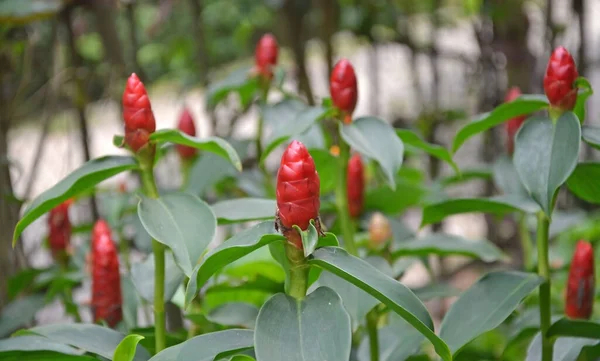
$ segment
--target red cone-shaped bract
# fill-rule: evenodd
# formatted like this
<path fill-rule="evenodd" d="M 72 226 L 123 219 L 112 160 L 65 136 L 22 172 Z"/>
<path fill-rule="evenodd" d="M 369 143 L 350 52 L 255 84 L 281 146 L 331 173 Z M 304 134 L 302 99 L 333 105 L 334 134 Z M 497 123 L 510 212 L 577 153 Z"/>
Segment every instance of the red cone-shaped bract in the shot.
<path fill-rule="evenodd" d="M 592 313 L 595 294 L 594 252 L 590 243 L 580 240 L 577 244 L 571 263 L 567 285 L 566 296 L 565 313 L 568 317 L 580 319 L 589 319 Z"/>
<path fill-rule="evenodd" d="M 558 108 L 564 110 L 573 110 L 577 99 L 577 89 L 574 83 L 576 79 L 579 75 L 574 61 L 572 57 L 564 47 L 558 47 L 553 52 L 548 63 L 543 83 L 545 93 L 552 107 Z"/>
<path fill-rule="evenodd" d="M 148 143 L 149 137 L 156 129 L 155 121 L 149 98 L 145 88 L 143 84 L 134 72 L 128 79 L 122 98 L 123 108 L 123 116 L 125 124 L 125 143 L 135 152 Z"/>
<path fill-rule="evenodd" d="M 278 57 L 278 46 L 277 41 L 273 35 L 268 33 L 261 37 L 256 47 L 255 52 L 255 64 L 259 74 L 265 78 L 271 79 L 273 75 L 273 70 L 272 68 L 276 65 Z"/>
<path fill-rule="evenodd" d="M 98 220 L 94 226 L 92 240 L 92 305 L 94 312 L 94 318 L 95 322 L 102 320 L 106 321 L 109 326 L 113 327 L 119 323 L 122 319 L 122 302 L 120 280 L 118 255 L 117 250 L 111 236 L 111 231 L 107 223 L 103 220 Z"/>
<path fill-rule="evenodd" d="M 69 248 L 72 229 L 68 213 L 72 200 L 69 200 L 64 202 L 50 211 L 48 219 L 49 233 L 48 239 L 50 248 L 53 256 L 58 262 L 66 262 L 67 258 L 68 246 Z"/>
<path fill-rule="evenodd" d="M 364 171 L 362 161 L 360 154 L 356 153 L 349 160 L 347 172 L 347 192 L 349 212 L 352 217 L 358 217 L 362 212 L 364 200 Z"/>
<path fill-rule="evenodd" d="M 315 220 L 315 224 L 319 229 L 320 187 L 320 180 L 313 160 L 305 146 L 299 141 L 294 140 L 287 148 L 283 154 L 277 176 L 277 186 L 276 193 L 278 212 L 278 226 L 286 237 L 299 248 L 303 248 L 300 236 L 291 226 L 297 225 L 303 231 L 308 228 L 310 220 Z"/>
<path fill-rule="evenodd" d="M 510 119 L 505 123 L 506 139 L 506 147 L 508 154 L 512 154 L 514 151 L 514 138 L 517 132 L 527 117 L 524 115 Z M 522 91 L 517 87 L 513 87 L 509 89 L 505 98 L 505 102 L 510 102 L 514 100 L 520 96 Z"/>
<path fill-rule="evenodd" d="M 196 130 L 193 117 L 192 116 L 188 109 L 184 109 L 180 116 L 178 124 L 178 129 L 184 133 L 191 136 L 196 136 Z M 192 147 L 178 144 L 177 143 L 176 148 L 181 158 L 186 159 L 192 158 L 197 154 L 197 149 Z"/>
<path fill-rule="evenodd" d="M 352 120 L 351 116 L 357 104 L 358 94 L 357 82 L 354 69 L 351 63 L 346 59 L 342 59 L 334 66 L 330 80 L 330 91 L 333 104 L 344 113 L 344 122 L 349 124 Z"/>

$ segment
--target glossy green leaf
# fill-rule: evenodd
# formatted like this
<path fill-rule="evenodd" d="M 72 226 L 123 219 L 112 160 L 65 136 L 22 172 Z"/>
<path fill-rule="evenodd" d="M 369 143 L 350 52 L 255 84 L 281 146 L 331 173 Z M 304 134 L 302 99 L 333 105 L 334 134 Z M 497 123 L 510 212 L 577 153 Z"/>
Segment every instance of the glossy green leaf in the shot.
<path fill-rule="evenodd" d="M 301 301 L 281 293 L 274 296 L 267 301 L 260 310 L 256 323 L 255 334 L 255 352 L 258 360 L 265 361 L 298 361 L 313 360 L 346 361 L 350 358 L 351 344 L 351 331 L 350 318 L 343 306 L 341 298 L 332 290 L 326 287 L 320 287 Z"/>
<path fill-rule="evenodd" d="M 590 162 L 578 163 L 573 173 L 569 177 L 566 182 L 568 188 L 572 192 L 579 198 L 594 204 L 600 204 L 600 185 L 598 181 L 600 174 L 600 163 Z"/>
<path fill-rule="evenodd" d="M 70 174 L 55 185 L 38 196 L 27 206 L 20 221 L 16 225 L 13 237 L 13 246 L 26 227 L 41 216 L 66 200 L 79 194 L 93 187 L 99 183 L 115 175 L 128 170 L 136 169 L 138 165 L 136 161 L 133 157 L 125 156 L 107 156 L 91 160 Z"/>
<path fill-rule="evenodd" d="M 341 135 L 345 142 L 349 144 L 352 148 L 364 155 L 376 161 L 380 166 L 387 178 L 387 182 L 393 190 L 396 186 L 396 175 L 401 167 L 403 160 L 404 146 L 402 142 L 395 133 L 393 127 L 381 119 L 373 117 L 362 117 L 355 120 L 350 124 L 344 124 L 340 123 Z"/>
<path fill-rule="evenodd" d="M 320 194 L 323 195 L 334 190 L 336 185 L 338 168 L 336 159 L 329 151 L 322 149 L 309 149 L 309 152 L 313 159 L 320 178 Z"/>
<path fill-rule="evenodd" d="M 527 191 L 522 184 L 513 163 L 512 159 L 503 154 L 496 161 L 493 166 L 493 179 L 496 186 L 505 194 L 527 195 Z"/>
<path fill-rule="evenodd" d="M 251 198 L 240 198 L 236 199 L 221 201 L 216 203 L 211 206 L 220 224 L 224 224 L 257 220 L 274 219 L 276 210 L 276 201 L 271 199 Z"/>
<path fill-rule="evenodd" d="M 196 197 L 185 193 L 170 193 L 154 199 L 142 195 L 138 207 L 138 214 L 145 228 L 151 236 L 159 242 L 169 247 L 173 252 L 177 263 L 188 277 L 192 274 L 193 269 L 200 257 L 215 235 L 217 224 L 216 218 L 210 207 L 203 201 Z"/>
<path fill-rule="evenodd" d="M 137 291 L 142 298 L 149 302 L 153 302 L 154 298 L 154 258 L 151 253 L 143 262 L 133 264 L 131 268 L 131 277 Z M 177 265 L 171 252 L 166 252 L 165 257 L 165 280 L 164 297 L 165 301 L 170 301 L 179 287 L 182 283 L 185 276 L 181 269 Z"/>
<path fill-rule="evenodd" d="M 112 360 L 115 361 L 133 361 L 136 353 L 136 349 L 138 344 L 144 337 L 139 335 L 134 334 L 130 334 L 123 339 L 119 344 L 115 350 Z"/>
<path fill-rule="evenodd" d="M 310 264 L 316 265 L 352 283 L 372 295 L 402 317 L 432 342 L 438 354 L 446 361 L 451 360 L 451 355 L 447 346 L 434 332 L 433 322 L 427 310 L 421 301 L 409 289 L 399 282 L 381 272 L 366 262 L 350 255 L 343 249 L 335 247 L 325 247 L 316 250 L 313 254 L 313 258 L 309 260 Z"/>
<path fill-rule="evenodd" d="M 436 144 L 432 144 L 425 141 L 415 133 L 409 130 L 405 129 L 396 129 L 397 134 L 403 142 L 404 144 L 409 145 L 422 150 L 431 155 L 445 162 L 452 167 L 455 172 L 459 175 L 460 171 L 457 165 L 454 161 L 451 154 L 447 149 L 442 146 Z"/>
<path fill-rule="evenodd" d="M 560 337 L 554 343 L 552 361 L 577 361 L 584 347 L 594 345 L 598 343 L 598 341 L 584 338 L 566 337 Z M 537 333 L 530 345 L 527 351 L 526 361 L 542 361 L 542 353 L 541 334 Z"/>
<path fill-rule="evenodd" d="M 457 214 L 481 212 L 497 215 L 503 215 L 514 212 L 536 213 L 541 208 L 526 195 L 508 194 L 506 195 L 497 196 L 486 198 L 474 198 L 452 199 L 446 200 L 436 203 L 426 205 L 423 209 L 423 214 L 421 226 L 437 223 L 449 216 Z"/>
<path fill-rule="evenodd" d="M 236 353 L 253 347 L 253 341 L 254 333 L 250 330 L 232 329 L 228 330 L 209 333 L 192 338 L 180 344 L 165 349 L 154 356 L 149 360 L 154 361 L 187 361 L 191 360 L 198 361 L 212 361 L 219 357 L 224 357 L 228 354 Z"/>
<path fill-rule="evenodd" d="M 62 9 L 66 5 L 66 1 L 62 0 L 28 0 L 24 1 L 0 1 L 0 22 L 5 23 L 25 24 L 57 15 Z"/>
<path fill-rule="evenodd" d="M 578 89 L 578 93 L 576 103 L 573 111 L 582 125 L 585 121 L 586 113 L 585 104 L 588 98 L 594 93 L 590 83 L 586 78 L 582 77 L 578 77 L 575 81 L 576 85 Z"/>
<path fill-rule="evenodd" d="M 570 337 L 589 338 L 594 339 L 600 339 L 600 323 L 584 320 L 579 320 L 563 318 L 552 324 L 547 333 L 548 337 L 556 336 L 563 337 L 567 336 Z"/>
<path fill-rule="evenodd" d="M 425 340 L 424 336 L 420 333 L 411 325 L 399 316 L 394 314 L 390 314 L 390 320 L 388 325 L 378 330 L 379 361 L 403 361 L 420 350 L 422 342 Z M 369 337 L 364 337 L 358 349 L 357 355 L 358 361 L 370 361 L 370 352 Z"/>
<path fill-rule="evenodd" d="M 207 254 L 199 265 L 195 267 L 187 286 L 186 293 L 186 304 L 188 304 L 195 298 L 198 291 L 214 273 L 225 266 L 262 247 L 272 242 L 285 240 L 285 238 L 277 233 L 274 228 L 274 222 L 270 221 L 265 221 L 253 227 L 238 233 Z"/>
<path fill-rule="evenodd" d="M 502 104 L 497 107 L 492 111 L 478 116 L 458 131 L 453 141 L 452 152 L 456 153 L 458 150 L 469 138 L 496 126 L 510 119 L 518 116 L 531 114 L 548 106 L 548 102 L 546 96 L 534 95 L 523 95 L 511 102 Z"/>
<path fill-rule="evenodd" d="M 33 328 L 29 330 L 36 334 L 42 335 L 55 342 L 73 346 L 94 354 L 111 359 L 115 350 L 119 344 L 126 336 L 111 329 L 91 324 L 53 324 Z M 145 361 L 149 359 L 150 355 L 142 346 L 138 345 L 133 361 Z"/>
<path fill-rule="evenodd" d="M 462 347 L 481 334 L 497 327 L 511 314 L 524 298 L 536 289 L 542 282 L 542 278 L 534 274 L 518 272 L 502 271 L 488 273 L 476 282 L 472 287 L 465 291 L 451 307 L 443 320 L 440 331 L 440 336 L 447 344 L 454 355 L 459 352 Z"/>
<path fill-rule="evenodd" d="M 427 189 L 420 184 L 416 184 L 405 181 L 397 181 L 395 191 L 386 185 L 367 190 L 365 197 L 365 209 L 377 211 L 392 215 L 400 213 L 408 208 L 418 205 L 427 193 Z"/>
<path fill-rule="evenodd" d="M 600 127 L 595 127 L 587 125 L 583 125 L 581 131 L 582 129 L 582 139 L 591 146 L 597 149 L 600 149 Z"/>
<path fill-rule="evenodd" d="M 437 233 L 433 233 L 422 237 L 395 244 L 392 250 L 393 257 L 410 256 L 424 256 L 434 254 L 442 256 L 451 255 L 461 255 L 473 258 L 477 258 L 487 262 L 493 262 L 506 257 L 506 255 L 492 243 L 487 240 L 468 240 L 459 236 Z"/>
<path fill-rule="evenodd" d="M 216 154 L 230 161 L 237 170 L 241 171 L 242 167 L 240 159 L 235 149 L 228 142 L 221 138 L 212 136 L 201 138 L 193 137 L 175 129 L 161 129 L 150 135 L 150 139 L 157 142 L 169 142 L 183 145 L 191 147 Z"/>
<path fill-rule="evenodd" d="M 16 330 L 32 321 L 36 313 L 45 305 L 45 299 L 44 295 L 30 295 L 14 300 L 3 308 L 0 317 L 0 337 L 6 337 Z"/>
<path fill-rule="evenodd" d="M 3 353 L 11 351 L 53 351 L 70 355 L 78 355 L 83 353 L 83 352 L 65 344 L 54 342 L 43 336 L 31 335 L 26 335 L 22 336 L 14 337 L 0 340 L 0 359 Z"/>
<path fill-rule="evenodd" d="M 209 312 L 205 317 L 211 322 L 226 326 L 235 326 L 249 328 L 254 328 L 255 323 L 259 310 L 258 308 L 251 304 L 243 302 L 229 302 L 217 307 Z"/>
<path fill-rule="evenodd" d="M 579 153 L 581 132 L 580 124 L 576 116 L 570 112 L 565 112 L 557 121 L 554 126 L 551 120 L 541 117 L 534 117 L 525 122 L 517 134 L 515 140 L 515 149 L 513 160 L 515 167 L 524 186 L 535 201 L 539 203 L 542 209 L 549 217 L 552 213 L 553 199 L 558 188 L 565 182 L 576 167 Z"/>

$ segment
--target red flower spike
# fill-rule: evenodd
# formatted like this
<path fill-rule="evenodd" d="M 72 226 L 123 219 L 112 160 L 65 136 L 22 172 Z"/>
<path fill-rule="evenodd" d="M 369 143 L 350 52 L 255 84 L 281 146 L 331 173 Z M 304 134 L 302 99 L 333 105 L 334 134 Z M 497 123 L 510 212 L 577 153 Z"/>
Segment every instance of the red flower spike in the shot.
<path fill-rule="evenodd" d="M 156 129 L 155 120 L 148 95 L 143 84 L 134 72 L 128 79 L 122 98 L 123 108 L 123 116 L 125 124 L 125 143 L 135 152 L 148 143 L 149 137 Z"/>
<path fill-rule="evenodd" d="M 357 104 L 358 94 L 357 82 L 354 69 L 351 63 L 346 59 L 342 59 L 334 66 L 330 80 L 330 91 L 333 104 L 340 110 L 342 111 L 344 118 L 344 123 L 349 124 L 352 120 L 351 116 Z"/>
<path fill-rule="evenodd" d="M 255 51 L 255 62 L 256 68 L 259 74 L 263 77 L 270 80 L 273 76 L 273 67 L 277 64 L 278 54 L 278 46 L 276 38 L 272 34 L 268 33 L 263 35 L 257 44 Z"/>
<path fill-rule="evenodd" d="M 570 318 L 583 319 L 589 319 L 592 313 L 595 294 L 594 252 L 590 243 L 580 240 L 577 244 L 572 260 L 570 268 L 566 292 L 565 314 Z"/>
<path fill-rule="evenodd" d="M 356 153 L 349 160 L 347 171 L 347 193 L 349 212 L 352 217 L 358 217 L 362 211 L 364 200 L 364 172 L 362 160 L 360 154 Z"/>
<path fill-rule="evenodd" d="M 50 211 L 48 219 L 49 233 L 48 240 L 49 238 L 49 245 L 53 256 L 56 260 L 61 262 L 66 260 L 63 256 L 67 254 L 70 243 L 72 229 L 68 212 L 69 208 L 72 203 L 72 200 L 67 200 Z"/>
<path fill-rule="evenodd" d="M 111 231 L 107 223 L 103 219 L 96 222 L 93 230 L 92 243 L 92 305 L 94 313 L 94 321 L 97 322 L 104 319 L 110 327 L 116 326 L 122 319 L 122 300 L 120 283 L 119 262 L 117 251 L 111 235 Z"/>
<path fill-rule="evenodd" d="M 196 136 L 196 130 L 193 117 L 186 107 L 181 114 L 178 123 L 178 129 L 182 132 L 188 135 L 192 136 Z M 178 144 L 177 143 L 176 148 L 179 154 L 182 159 L 189 159 L 194 157 L 197 153 L 197 149 L 192 147 Z"/>
<path fill-rule="evenodd" d="M 577 89 L 574 84 L 576 79 L 579 75 L 573 58 L 564 47 L 558 47 L 553 52 L 549 60 L 543 82 L 545 93 L 552 107 L 564 110 L 573 110 L 577 99 Z"/>
<path fill-rule="evenodd" d="M 276 191 L 277 207 L 277 215 L 276 228 L 281 231 L 288 240 L 298 248 L 303 249 L 300 234 L 292 227 L 296 224 L 302 231 L 307 230 L 310 220 L 314 220 L 318 231 L 321 232 L 319 219 L 320 197 L 320 180 L 313 160 L 305 146 L 299 141 L 293 140 L 283 154 L 277 176 L 277 187 Z"/>
<path fill-rule="evenodd" d="M 506 134 L 506 147 L 508 154 L 512 155 L 514 151 L 514 138 L 517 132 L 526 119 L 525 115 L 510 119 L 504 123 Z M 521 94 L 519 87 L 513 87 L 509 89 L 505 98 L 505 102 L 507 103 L 512 101 L 519 97 Z"/>

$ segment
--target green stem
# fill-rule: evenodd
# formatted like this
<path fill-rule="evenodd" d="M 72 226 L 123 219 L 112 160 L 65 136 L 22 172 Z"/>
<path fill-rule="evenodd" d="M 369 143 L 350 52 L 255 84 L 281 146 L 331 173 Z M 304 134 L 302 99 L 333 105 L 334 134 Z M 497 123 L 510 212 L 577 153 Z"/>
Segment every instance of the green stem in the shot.
<path fill-rule="evenodd" d="M 347 196 L 347 166 L 350 152 L 349 147 L 342 139 L 340 134 L 339 147 L 340 151 L 338 159 L 338 164 L 337 185 L 335 191 L 335 201 L 340 221 L 345 248 L 350 254 L 355 255 L 359 254 L 354 240 L 354 233 L 353 224 L 349 212 Z"/>
<path fill-rule="evenodd" d="M 268 198 L 269 197 L 275 197 L 276 191 L 271 181 L 271 176 L 266 168 L 264 162 L 261 162 L 263 146 L 262 141 L 262 137 L 264 129 L 264 119 L 261 111 L 258 118 L 258 122 L 256 138 L 256 160 L 259 168 L 264 177 L 264 181 Z M 264 108 L 266 106 L 269 89 L 268 85 L 263 88 L 259 102 L 261 108 Z"/>
<path fill-rule="evenodd" d="M 303 250 L 297 248 L 292 244 L 286 241 L 285 248 L 287 258 L 290 264 L 290 280 L 288 294 L 299 300 L 303 299 L 306 295 L 308 287 L 308 278 L 309 266 L 306 261 Z"/>
<path fill-rule="evenodd" d="M 539 286 L 540 310 L 540 327 L 542 338 L 542 361 L 552 361 L 553 355 L 553 348 L 552 339 L 546 335 L 551 323 L 551 291 L 548 252 L 548 246 L 549 220 L 543 212 L 538 212 L 537 240 L 538 260 L 538 272 L 540 276 L 544 278 L 544 282 Z"/>
<path fill-rule="evenodd" d="M 370 352 L 370 361 L 379 361 L 378 330 L 378 316 L 377 309 L 372 309 L 367 315 L 367 328 L 369 340 Z"/>
<path fill-rule="evenodd" d="M 521 242 L 523 261 L 523 266 L 526 271 L 532 270 L 532 243 L 529 231 L 527 224 L 527 214 L 522 214 L 519 219 L 519 237 Z"/>

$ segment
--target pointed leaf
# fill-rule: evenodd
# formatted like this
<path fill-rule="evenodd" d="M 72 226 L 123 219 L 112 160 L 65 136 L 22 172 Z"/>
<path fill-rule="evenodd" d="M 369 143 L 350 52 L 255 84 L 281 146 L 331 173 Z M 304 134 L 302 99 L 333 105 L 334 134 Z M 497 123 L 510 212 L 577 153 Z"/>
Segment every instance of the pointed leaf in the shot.
<path fill-rule="evenodd" d="M 445 187 L 457 185 L 474 180 L 486 180 L 492 178 L 493 173 L 491 168 L 483 166 L 485 167 L 462 169 L 460 174 L 450 176 L 442 178 L 439 181 L 440 184 Z"/>
<path fill-rule="evenodd" d="M 212 83 L 207 89 L 206 98 L 206 107 L 210 110 L 214 109 L 220 102 L 227 98 L 230 93 L 236 91 L 236 92 L 253 93 L 258 87 L 258 82 L 250 78 L 251 70 L 248 66 L 234 70 L 223 79 Z"/>
<path fill-rule="evenodd" d="M 211 322 L 226 326 L 234 326 L 250 328 L 254 328 L 255 323 L 259 310 L 257 307 L 251 304 L 243 302 L 230 302 L 219 306 L 210 311 L 205 318 Z"/>
<path fill-rule="evenodd" d="M 405 181 L 398 181 L 394 191 L 389 186 L 385 185 L 367 190 L 367 193 L 365 197 L 365 209 L 380 211 L 391 215 L 400 213 L 408 208 L 418 205 L 427 193 L 427 189 L 423 185 Z"/>
<path fill-rule="evenodd" d="M 138 343 L 145 337 L 138 335 L 134 334 L 130 334 L 123 339 L 119 344 L 115 350 L 112 360 L 115 361 L 133 361 L 135 356 L 136 350 Z"/>
<path fill-rule="evenodd" d="M 415 133 L 409 130 L 405 129 L 396 129 L 396 132 L 404 144 L 409 145 L 422 150 L 431 155 L 445 162 L 452 167 L 455 172 L 459 175 L 460 171 L 457 165 L 454 161 L 451 154 L 447 149 L 442 146 L 436 144 L 432 144 L 425 141 Z"/>
<path fill-rule="evenodd" d="M 276 201 L 271 199 L 251 198 L 241 198 L 222 201 L 216 203 L 211 206 L 220 224 L 224 224 L 257 220 L 274 219 L 276 211 Z"/>
<path fill-rule="evenodd" d="M 573 111 L 582 125 L 585 121 L 586 113 L 585 103 L 590 96 L 594 93 L 590 83 L 586 78 L 582 77 L 578 77 L 575 81 L 575 85 L 578 89 L 578 93 L 576 103 Z"/>
<path fill-rule="evenodd" d="M 595 127 L 587 125 L 582 126 L 582 139 L 591 146 L 597 149 L 600 149 L 600 127 Z"/>
<path fill-rule="evenodd" d="M 45 295 L 37 294 L 35 295 L 31 295 L 16 299 L 4 307 L 0 316 L 0 337 L 6 337 L 16 330 L 32 321 L 36 313 L 45 305 Z"/>
<path fill-rule="evenodd" d="M 333 290 L 322 286 L 302 300 L 297 300 L 290 296 L 283 294 L 278 294 L 269 299 L 260 310 L 256 323 L 255 336 L 255 352 L 258 360 L 265 361 L 304 361 L 313 360 L 346 361 L 350 358 L 351 344 L 351 335 L 350 318 L 344 308 L 340 297 Z"/>
<path fill-rule="evenodd" d="M 313 159 L 320 178 L 320 194 L 323 195 L 334 190 L 336 185 L 338 168 L 336 159 L 329 151 L 322 149 L 309 149 L 309 152 Z"/>
<path fill-rule="evenodd" d="M 581 132 L 579 120 L 572 112 L 565 112 L 557 121 L 555 125 L 548 119 L 541 117 L 534 117 L 525 122 L 516 135 L 513 162 L 523 184 L 534 200 L 540 205 L 547 216 L 551 216 L 554 196 L 558 188 L 565 182 L 576 167 L 579 154 Z"/>
<path fill-rule="evenodd" d="M 600 339 L 600 323 L 598 323 L 586 320 L 579 320 L 563 318 L 552 324 L 547 333 L 548 337 L 558 336 L 563 337 L 567 336 L 572 337 Z"/>
<path fill-rule="evenodd" d="M 590 162 L 586 162 L 578 164 L 573 172 L 566 181 L 567 186 L 578 198 L 594 204 L 600 204 L 600 185 L 598 182 L 600 175 L 600 163 Z"/>
<path fill-rule="evenodd" d="M 461 255 L 473 258 L 477 258 L 487 262 L 493 262 L 506 257 L 506 255 L 492 243 L 487 240 L 470 240 L 457 236 L 447 234 L 435 233 L 424 236 L 421 238 L 417 238 L 396 244 L 392 250 L 394 258 L 410 255 L 419 256 L 425 256 L 430 254 L 434 254 L 442 256 L 451 255 Z"/>
<path fill-rule="evenodd" d="M 232 177 L 236 175 L 237 171 L 234 166 L 225 159 L 212 153 L 205 153 L 200 155 L 193 165 L 190 170 L 189 179 L 185 187 L 186 192 L 200 197 L 210 188 L 216 183 L 226 177 Z"/>
<path fill-rule="evenodd" d="M 378 330 L 379 361 L 404 361 L 409 357 L 419 352 L 422 343 L 425 339 L 423 335 L 402 318 L 394 314 L 390 314 L 390 324 Z M 358 350 L 358 361 L 370 361 L 370 351 L 369 338 L 365 337 L 361 343 Z"/>
<path fill-rule="evenodd" d="M 522 184 L 512 160 L 504 154 L 497 159 L 493 166 L 493 177 L 495 185 L 505 194 L 527 195 L 527 191 Z"/>
<path fill-rule="evenodd" d="M 216 217 L 208 205 L 197 197 L 183 193 L 170 193 L 155 199 L 142 196 L 138 206 L 138 214 L 145 228 L 151 236 L 161 243 L 169 247 L 173 252 L 177 263 L 189 278 L 200 257 L 215 235 L 217 224 Z"/>
<path fill-rule="evenodd" d="M 294 226 L 300 233 L 302 237 L 304 256 L 307 257 L 316 249 L 319 240 L 319 236 L 314 224 L 314 221 L 311 220 L 308 229 L 305 231 L 300 230 L 300 227 Z"/>
<path fill-rule="evenodd" d="M 552 361 L 577 361 L 584 347 L 594 345 L 598 343 L 598 341 L 584 338 L 566 337 L 560 337 L 554 343 Z M 541 333 L 537 333 L 530 345 L 527 351 L 527 356 L 526 361 L 542 361 L 542 352 Z"/>
<path fill-rule="evenodd" d="M 25 335 L 23 336 L 13 337 L 1 340 L 0 341 L 0 353 L 12 351 L 53 351 L 68 355 L 81 355 L 83 352 L 70 346 L 52 341 L 45 337 L 34 335 Z"/>
<path fill-rule="evenodd" d="M 137 291 L 142 298 L 152 303 L 154 299 L 154 272 L 155 268 L 153 255 L 152 254 L 147 257 L 145 261 L 133 264 L 131 270 L 131 277 Z M 165 257 L 165 276 L 164 301 L 170 301 L 183 281 L 185 276 L 181 269 L 178 267 L 171 252 L 166 252 Z"/>
<path fill-rule="evenodd" d="M 44 214 L 68 199 L 77 195 L 95 186 L 101 182 L 115 175 L 125 171 L 138 168 L 138 164 L 133 157 L 125 156 L 107 156 L 95 159 L 89 161 L 60 181 L 55 185 L 41 194 L 30 203 L 25 210 L 22 217 L 15 227 L 13 238 L 13 245 L 27 226 Z"/>

